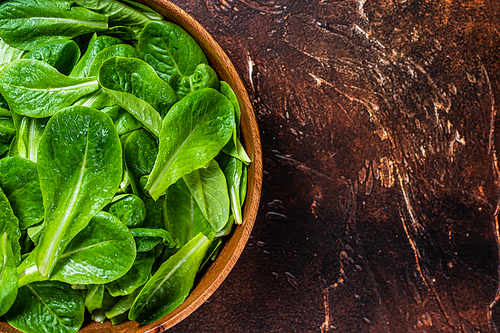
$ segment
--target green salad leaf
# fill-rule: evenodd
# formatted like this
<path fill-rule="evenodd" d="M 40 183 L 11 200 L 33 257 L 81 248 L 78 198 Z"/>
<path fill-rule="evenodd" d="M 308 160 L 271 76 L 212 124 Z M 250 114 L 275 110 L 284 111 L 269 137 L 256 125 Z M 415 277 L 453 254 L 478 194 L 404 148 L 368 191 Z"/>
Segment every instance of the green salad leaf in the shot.
<path fill-rule="evenodd" d="M 47 277 L 52 271 L 62 253 L 71 240 L 86 226 L 92 217 L 109 203 L 120 184 L 122 168 L 121 144 L 111 119 L 104 114 L 90 108 L 73 106 L 59 112 L 50 119 L 41 140 L 38 161 L 38 167 L 45 210 L 45 226 L 40 237 L 39 243 L 36 249 L 36 264 L 42 276 Z"/>

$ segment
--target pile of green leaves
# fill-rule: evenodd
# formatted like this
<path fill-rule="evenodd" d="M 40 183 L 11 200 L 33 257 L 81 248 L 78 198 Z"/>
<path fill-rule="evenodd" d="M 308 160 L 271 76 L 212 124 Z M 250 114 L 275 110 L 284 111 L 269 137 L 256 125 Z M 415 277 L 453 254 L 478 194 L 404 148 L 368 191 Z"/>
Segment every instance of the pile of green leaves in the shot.
<path fill-rule="evenodd" d="M 7 0 L 0 3 L 0 312 L 12 326 L 26 332 L 77 332 L 82 324 L 87 310 L 95 321 L 110 319 L 115 324 L 128 318 L 143 324 L 157 320 L 181 304 L 192 289 L 197 273 L 208 260 L 214 259 L 224 236 L 229 233 L 233 224 L 242 222 L 241 209 L 246 193 L 247 166 L 250 161 L 240 141 L 240 111 L 236 97 L 227 83 L 219 80 L 199 45 L 181 28 L 147 7 L 130 0 L 74 0 Z"/>

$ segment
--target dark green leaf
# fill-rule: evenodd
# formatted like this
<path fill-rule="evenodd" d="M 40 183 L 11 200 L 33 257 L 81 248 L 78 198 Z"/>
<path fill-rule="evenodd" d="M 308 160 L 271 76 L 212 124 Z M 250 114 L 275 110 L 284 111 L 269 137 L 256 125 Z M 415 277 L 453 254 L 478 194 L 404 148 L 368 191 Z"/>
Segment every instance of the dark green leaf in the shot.
<path fill-rule="evenodd" d="M 44 211 L 43 202 L 37 166 L 35 162 L 19 157 L 8 157 L 0 160 L 0 185 L 8 199 L 12 207 L 14 214 L 18 217 L 21 231 L 31 226 L 41 222 L 44 216 Z"/>
<path fill-rule="evenodd" d="M 131 269 L 123 276 L 114 281 L 107 284 L 106 287 L 110 294 L 115 297 L 120 296 L 128 295 L 134 292 L 138 288 L 146 283 L 150 276 L 152 267 L 155 260 L 154 252 L 151 251 L 147 252 L 138 252 Z"/>
<path fill-rule="evenodd" d="M 32 59 L 42 61 L 54 67 L 61 73 L 67 75 L 71 72 L 77 62 L 80 58 L 80 50 L 76 42 L 69 40 L 55 40 L 38 45 L 28 53 L 22 56 L 25 59 Z"/>
<path fill-rule="evenodd" d="M 131 294 L 123 297 L 109 310 L 105 312 L 105 314 L 108 319 L 112 319 L 124 314 L 125 313 L 130 309 L 134 302 L 134 301 L 139 293 L 140 293 L 140 289 L 137 289 Z M 127 318 L 123 318 L 124 320 Z"/>
<path fill-rule="evenodd" d="M 167 230 L 161 229 L 135 228 L 130 230 L 134 237 L 136 244 L 137 248 L 137 252 L 146 252 L 150 251 L 157 245 L 161 243 L 170 247 L 174 247 L 178 244 Z"/>
<path fill-rule="evenodd" d="M 174 23 L 161 21 L 155 21 L 148 24 L 143 30 L 139 36 L 139 41 L 138 46 L 140 57 L 152 66 L 161 78 L 168 82 L 171 76 L 175 74 L 187 77 L 193 74 L 197 66 L 202 63 L 208 64 L 206 57 L 199 45 L 196 42 L 186 31 Z"/>
<path fill-rule="evenodd" d="M 119 200 L 115 201 L 111 203 L 107 206 L 106 211 L 118 218 L 125 225 L 130 228 L 136 228 L 141 226 L 145 219 L 146 215 L 146 208 L 144 202 L 140 198 L 132 194 L 128 194 L 130 195 L 126 195 Z"/>
<path fill-rule="evenodd" d="M 141 177 L 144 175 L 150 174 L 153 168 L 158 152 L 158 144 L 154 137 L 145 130 L 137 130 L 130 134 L 125 141 L 123 145 L 123 152 L 127 166 L 134 175 L 136 177 Z"/>
<path fill-rule="evenodd" d="M 83 299 L 79 290 L 74 290 L 67 284 L 55 281 L 44 281 L 30 284 L 19 289 L 18 296 L 14 304 L 10 310 L 5 316 L 9 324 L 18 329 L 25 332 L 36 333 L 76 333 L 80 328 L 83 322 L 85 308 Z"/>

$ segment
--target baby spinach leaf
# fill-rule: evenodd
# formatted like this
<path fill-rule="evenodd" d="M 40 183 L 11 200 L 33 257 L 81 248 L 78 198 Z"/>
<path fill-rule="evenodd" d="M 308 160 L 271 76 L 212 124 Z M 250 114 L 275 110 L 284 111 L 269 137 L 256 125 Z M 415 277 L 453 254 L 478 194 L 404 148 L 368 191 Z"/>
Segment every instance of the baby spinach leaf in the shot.
<path fill-rule="evenodd" d="M 57 280 L 73 284 L 96 284 L 107 283 L 116 279 L 125 274 L 131 267 L 134 261 L 136 255 L 135 244 L 132 234 L 120 221 L 110 214 L 104 212 L 100 212 L 95 215 L 87 226 L 80 232 L 75 237 L 66 248 L 55 267 L 51 278 Z"/>
<path fill-rule="evenodd" d="M 6 65 L 13 61 L 20 59 L 24 53 L 24 51 L 15 48 L 11 46 L 5 42 L 0 37 L 0 71 Z"/>
<path fill-rule="evenodd" d="M 173 255 L 165 262 L 161 266 L 140 292 L 132 306 L 129 313 L 129 319 L 134 320 L 142 324 L 150 323 L 162 317 L 174 309 L 184 301 L 193 285 L 196 274 L 207 249 L 210 244 L 210 240 L 200 233 Z"/>
<path fill-rule="evenodd" d="M 0 155 L 2 155 L 7 151 L 9 150 L 12 141 L 16 134 L 16 131 L 13 120 L 11 117 L 6 117 L 0 116 Z"/>
<path fill-rule="evenodd" d="M 146 252 L 150 251 L 157 245 L 161 243 L 170 247 L 174 247 L 178 244 L 167 230 L 161 229 L 135 228 L 130 229 L 130 230 L 136 242 L 137 252 Z"/>
<path fill-rule="evenodd" d="M 31 51 L 23 55 L 23 59 L 32 59 L 42 61 L 54 67 L 61 73 L 67 75 L 70 73 L 80 57 L 80 50 L 76 42 L 69 40 L 56 40 L 38 45 Z"/>
<path fill-rule="evenodd" d="M 150 9 L 146 10 L 138 4 L 132 7 L 119 1 L 113 0 L 101 1 L 103 0 L 76 0 L 76 3 L 84 7 L 88 8 L 108 17 L 110 26 L 122 26 L 124 25 L 132 29 L 138 34 L 143 29 L 145 25 L 151 21 L 150 15 L 145 15 L 145 13 L 150 14 L 151 10 Z"/>
<path fill-rule="evenodd" d="M 92 32 L 101 31 L 107 29 L 107 17 L 84 8 L 71 6 L 72 1 L 38 0 L 13 0 L 0 2 L 0 37 L 4 39 L 7 43 L 19 49 L 28 50 L 33 49 L 36 45 L 53 40 L 68 39 L 84 34 Z"/>
<path fill-rule="evenodd" d="M 85 67 L 86 76 L 98 76 L 99 69 L 103 62 L 108 59 L 115 56 L 130 57 L 136 57 L 137 55 L 135 48 L 127 44 L 116 44 L 107 47 L 98 52 L 93 58 L 89 66 Z M 98 109 L 115 105 L 115 101 L 105 93 L 104 89 L 100 88 L 100 89 L 83 98 L 74 104 L 77 105 L 87 106 Z M 138 120 L 133 119 L 136 124 Z M 120 131 L 117 132 L 121 135 Z M 123 123 L 122 119 L 121 123 Z"/>
<path fill-rule="evenodd" d="M 142 129 L 132 132 L 123 143 L 123 152 L 127 166 L 134 175 L 136 177 L 140 177 L 151 173 L 158 153 L 158 145 L 156 140 L 150 133 Z"/>
<path fill-rule="evenodd" d="M 99 35 L 105 35 L 114 37 L 122 39 L 123 41 L 132 42 L 136 42 L 137 40 L 137 35 L 135 31 L 125 26 L 113 26 L 104 31 L 99 33 Z"/>
<path fill-rule="evenodd" d="M 87 292 L 86 292 L 84 304 L 88 311 L 92 314 L 93 311 L 102 307 L 103 300 L 104 296 L 104 284 L 90 284 L 92 285 L 88 285 Z"/>
<path fill-rule="evenodd" d="M 50 279 L 72 284 L 99 284 L 111 282 L 123 275 L 131 268 L 136 255 L 135 244 L 132 234 L 116 217 L 104 212 L 99 212 L 94 216 L 86 227 L 76 235 L 66 248 L 55 266 Z M 18 269 L 20 286 L 36 281 L 40 281 L 44 278 L 37 270 L 35 262 L 34 251 L 29 257 L 22 262 Z"/>
<path fill-rule="evenodd" d="M 232 140 L 230 140 L 222 150 L 226 154 L 234 157 L 245 163 L 247 165 L 252 161 L 246 152 L 241 142 L 238 138 L 234 132 L 233 135 Z"/>
<path fill-rule="evenodd" d="M 209 65 L 202 63 L 197 66 L 193 74 L 189 76 L 176 76 L 176 79 L 172 80 L 172 77 L 169 82 L 172 86 L 178 98 L 181 99 L 191 92 L 205 88 L 212 88 L 219 91 L 219 81 L 216 73 Z"/>
<path fill-rule="evenodd" d="M 102 111 L 102 109 L 116 105 L 114 101 L 106 94 L 102 88 L 99 89 L 89 94 L 82 97 L 72 105 L 80 106 L 91 107 L 89 108 L 97 109 Z"/>
<path fill-rule="evenodd" d="M 242 173 L 242 177 L 240 183 L 240 204 L 243 206 L 246 196 L 247 191 L 248 179 L 248 168 L 245 166 L 243 166 Z"/>
<path fill-rule="evenodd" d="M 88 47 L 86 51 L 74 68 L 69 76 L 82 78 L 87 77 L 92 63 L 97 54 L 108 47 L 122 43 L 121 39 L 110 36 L 98 36 L 94 34 L 89 42 Z"/>
<path fill-rule="evenodd" d="M 231 102 L 233 106 L 235 114 L 235 121 L 236 125 L 233 134 L 232 140 L 230 140 L 222 150 L 224 152 L 229 155 L 239 159 L 243 162 L 248 165 L 251 161 L 250 157 L 249 157 L 240 141 L 240 132 L 241 112 L 237 98 L 234 92 L 230 86 L 226 82 L 222 81 L 220 83 L 220 90 L 222 94 L 228 98 Z"/>
<path fill-rule="evenodd" d="M 69 106 L 83 96 L 92 92 L 99 88 L 98 81 L 94 78 L 75 78 L 66 76 L 60 73 L 53 67 L 41 61 L 30 59 L 21 59 L 7 65 L 0 73 L 0 92 L 8 102 L 11 109 L 17 113 L 23 115 L 37 118 L 41 118 L 51 116 L 57 112 L 62 108 Z"/>
<path fill-rule="evenodd" d="M 121 0 L 119 1 L 134 9 L 142 14 L 146 16 L 151 20 L 163 20 L 164 16 L 159 13 L 145 5 L 142 4 L 135 1 L 129 0 Z"/>
<path fill-rule="evenodd" d="M 174 183 L 181 177 L 207 165 L 219 152 L 229 140 L 233 132 L 235 124 L 233 108 L 229 100 L 214 89 L 207 88 L 191 93 L 174 105 L 164 118 L 160 137 L 159 152 L 153 169 L 146 185 L 146 189 L 155 200 L 165 193 L 168 187 Z"/>
<path fill-rule="evenodd" d="M 114 325 L 122 321 L 127 319 L 127 316 L 123 317 L 121 315 L 125 314 L 131 307 L 140 291 L 140 289 L 137 289 L 131 294 L 123 297 L 109 310 L 104 313 L 108 319 L 112 319 L 116 318 L 118 320 L 112 322 L 113 326 Z"/>
<path fill-rule="evenodd" d="M 100 68 L 98 78 L 100 84 L 108 95 L 115 100 L 116 103 L 125 109 L 144 125 L 144 127 L 158 138 L 161 126 L 161 118 L 171 107 L 178 100 L 172 88 L 165 82 L 158 77 L 153 69 L 146 63 L 139 59 L 117 57 L 113 57 L 105 61 Z"/>
<path fill-rule="evenodd" d="M 29 237 L 35 245 L 39 243 L 38 242 L 41 232 L 43 228 L 43 223 L 40 223 L 40 224 L 33 226 L 32 226 L 27 229 L 27 233 Z"/>
<path fill-rule="evenodd" d="M 12 206 L 12 210 L 19 220 L 20 229 L 23 230 L 42 221 L 44 214 L 43 202 L 36 162 L 31 161 L 20 157 L 8 157 L 0 160 L 0 185 Z"/>
<path fill-rule="evenodd" d="M 124 135 L 142 128 L 143 124 L 139 121 L 131 114 L 124 109 L 120 107 L 117 118 L 114 122 L 115 126 L 116 126 L 117 132 L 120 136 Z"/>
<path fill-rule="evenodd" d="M 180 246 L 183 246 L 199 233 L 202 233 L 211 239 L 215 233 L 213 228 L 204 216 L 198 205 L 192 195 L 184 180 L 181 178 L 168 189 L 166 196 L 165 210 L 166 220 L 166 229 L 170 232 L 173 237 L 177 238 Z"/>
<path fill-rule="evenodd" d="M 241 111 L 238 100 L 236 95 L 232 89 L 229 84 L 224 81 L 220 81 L 220 92 L 229 99 L 233 106 L 235 114 L 235 118 L 236 128 L 237 137 L 239 138 L 240 133 Z"/>
<path fill-rule="evenodd" d="M 15 216 L 8 199 L 0 187 L 0 234 L 7 233 L 7 237 L 11 245 L 15 260 L 16 266 L 20 263 L 21 256 L 21 249 L 19 241 L 21 233 L 20 234 L 19 223 L 18 218 Z"/>
<path fill-rule="evenodd" d="M 223 172 L 216 161 L 213 159 L 207 167 L 198 169 L 184 176 L 183 178 L 192 195 L 199 207 L 205 217 L 212 226 L 216 232 L 222 229 L 227 222 L 229 215 L 230 203 L 226 178 Z"/>
<path fill-rule="evenodd" d="M 111 203 L 105 208 L 106 211 L 113 215 L 117 218 L 126 226 L 130 228 L 136 228 L 141 226 L 145 219 L 146 215 L 146 208 L 144 202 L 138 197 L 132 194 L 128 194 L 121 198 L 121 199 Z"/>
<path fill-rule="evenodd" d="M 28 159 L 34 162 L 37 162 L 37 156 L 39 143 L 47 122 L 49 118 L 34 118 L 22 116 L 17 114 L 13 114 L 13 119 L 19 119 L 19 125 L 16 124 L 17 134 L 13 141 L 9 151 L 10 156 L 16 156 Z"/>
<path fill-rule="evenodd" d="M 7 237 L 7 233 L 5 231 L 0 237 L 0 316 L 3 316 L 12 306 L 16 298 L 18 290 L 16 264 L 16 260 L 13 253 L 11 244 Z"/>
<path fill-rule="evenodd" d="M 231 209 L 234 215 L 235 220 L 237 224 L 242 224 L 242 216 L 241 207 L 243 199 L 240 197 L 240 193 L 241 183 L 243 179 L 243 169 L 247 169 L 246 168 L 241 161 L 231 156 L 221 153 L 216 158 L 223 172 L 226 177 L 229 194 L 231 202 Z"/>
<path fill-rule="evenodd" d="M 113 297 L 128 295 L 134 292 L 138 288 L 146 283 L 150 276 L 152 267 L 155 260 L 154 252 L 150 251 L 148 252 L 139 252 L 130 270 L 123 276 L 114 281 L 106 284 L 106 288 Z"/>
<path fill-rule="evenodd" d="M 90 76 L 98 76 L 100 67 L 101 67 L 105 60 L 114 57 L 121 57 L 132 58 L 137 57 L 137 53 L 134 47 L 130 45 L 126 44 L 116 44 L 118 45 L 113 45 L 106 48 L 99 52 L 94 58 L 90 66 L 88 74 Z"/>
<path fill-rule="evenodd" d="M 165 227 L 164 224 L 163 214 L 164 204 L 164 197 L 161 197 L 156 201 L 148 197 L 144 197 L 143 200 L 146 206 L 146 217 L 143 226 L 145 228 L 149 228 L 153 229 Z"/>
<path fill-rule="evenodd" d="M 195 71 L 198 65 L 203 63 L 208 64 L 206 57 L 199 45 L 196 42 L 186 31 L 174 23 L 162 21 L 153 21 L 144 27 L 139 36 L 138 46 L 140 57 L 153 67 L 161 78 L 167 82 L 169 82 L 170 77 L 175 74 L 186 77 L 191 76 Z"/>
<path fill-rule="evenodd" d="M 88 68 L 86 68 L 86 76 L 97 76 L 100 67 L 105 60 L 113 56 L 134 57 L 137 55 L 135 48 L 130 45 L 124 44 L 115 44 L 100 51 L 93 59 Z M 104 89 L 101 88 L 96 91 L 82 98 L 73 105 L 79 105 L 91 107 L 96 109 L 100 109 L 114 105 L 116 102 L 105 93 Z M 136 119 L 134 123 L 137 123 Z"/>
<path fill-rule="evenodd" d="M 5 316 L 9 324 L 18 329 L 25 332 L 40 333 L 76 333 L 80 328 L 83 322 L 85 309 L 84 302 L 79 290 L 73 290 L 70 285 L 55 281 L 43 281 L 27 285 L 19 289 L 18 296 L 14 304 Z"/>
<path fill-rule="evenodd" d="M 122 166 L 121 145 L 118 136 L 110 118 L 100 111 L 84 107 L 73 106 L 60 111 L 49 120 L 41 140 L 38 158 L 38 167 L 45 210 L 45 226 L 36 249 L 36 264 L 40 273 L 46 278 L 52 271 L 57 261 L 69 242 L 87 225 L 91 218 L 109 202 L 118 188 L 121 180 Z"/>

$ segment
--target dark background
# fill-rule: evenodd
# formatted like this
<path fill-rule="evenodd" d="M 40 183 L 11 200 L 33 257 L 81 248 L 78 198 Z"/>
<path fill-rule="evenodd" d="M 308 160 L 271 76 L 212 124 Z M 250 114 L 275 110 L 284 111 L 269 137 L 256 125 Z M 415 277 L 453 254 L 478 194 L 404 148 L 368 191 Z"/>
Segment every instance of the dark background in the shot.
<path fill-rule="evenodd" d="M 500 95 L 500 0 L 174 0 L 176 4 L 189 13 L 209 31 L 228 54 L 246 85 L 260 126 L 264 158 L 264 178 L 261 205 L 252 236 L 234 269 L 208 302 L 168 332 L 495 332 L 500 328 L 499 281 L 499 232 L 496 214 L 499 206 L 498 155 L 500 128 L 495 97 Z"/>

